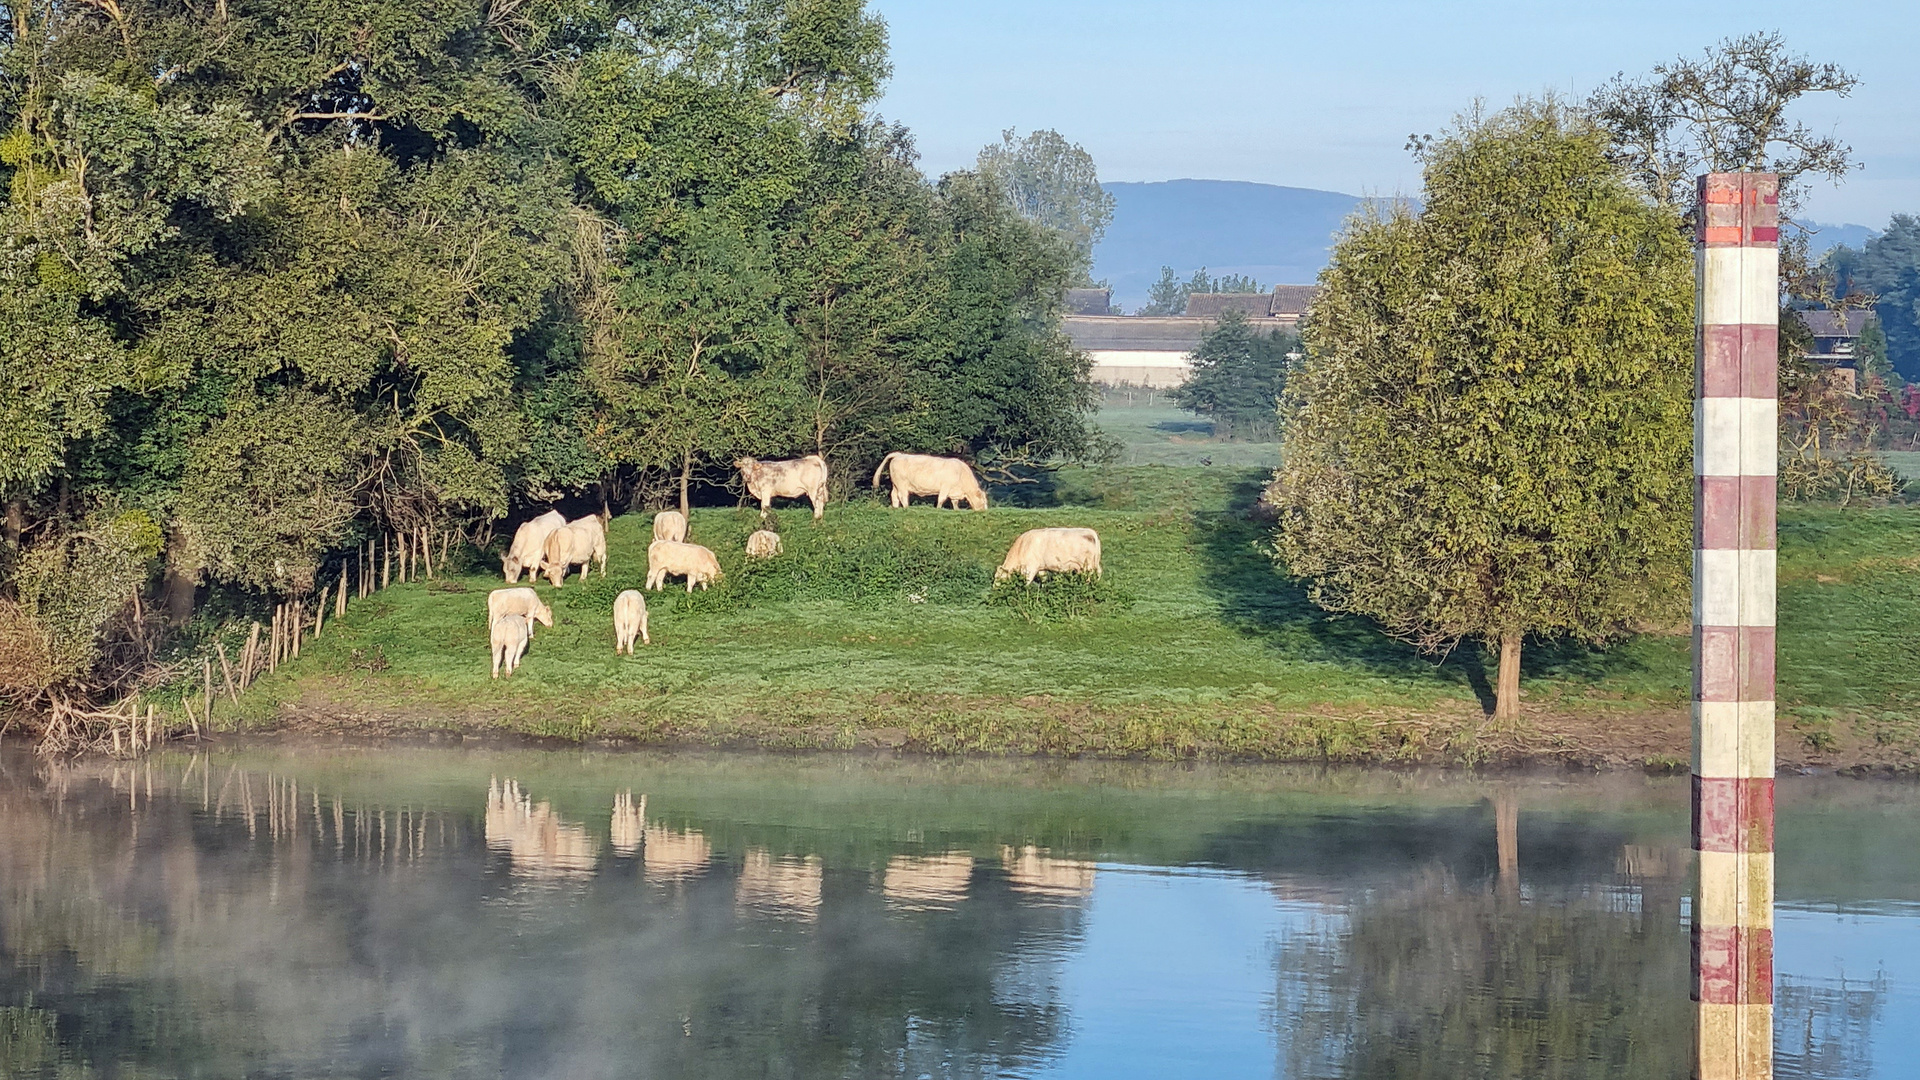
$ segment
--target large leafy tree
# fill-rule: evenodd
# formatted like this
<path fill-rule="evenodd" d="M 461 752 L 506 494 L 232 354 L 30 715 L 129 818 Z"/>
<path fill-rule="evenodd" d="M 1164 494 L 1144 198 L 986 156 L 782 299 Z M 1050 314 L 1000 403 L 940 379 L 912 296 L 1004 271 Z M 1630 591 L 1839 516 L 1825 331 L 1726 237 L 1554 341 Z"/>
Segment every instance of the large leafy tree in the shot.
<path fill-rule="evenodd" d="M 1042 129 L 1017 139 L 1013 129 L 1005 130 L 999 143 L 982 148 L 977 157 L 976 171 L 994 181 L 1009 204 L 1023 217 L 1058 232 L 1074 255 L 1075 284 L 1091 284 L 1092 253 L 1112 219 L 1115 198 L 1100 185 L 1093 156 L 1052 129 Z"/>
<path fill-rule="evenodd" d="M 1828 263 L 1835 275 L 1833 291 L 1838 296 L 1872 294 L 1880 329 L 1884 332 L 1886 357 L 1896 372 L 1909 381 L 1920 381 L 1920 217 L 1896 213 L 1882 234 L 1867 241 L 1858 253 L 1841 247 L 1830 254 Z"/>
<path fill-rule="evenodd" d="M 1466 118 L 1427 151 L 1422 207 L 1359 220 L 1338 242 L 1304 335 L 1309 354 L 1288 384 L 1284 462 L 1270 493 L 1281 514 L 1277 554 L 1327 608 L 1371 616 L 1389 631 L 1431 650 L 1474 638 L 1499 652 L 1496 716 L 1516 718 L 1522 642 L 1528 635 L 1604 641 L 1678 605 L 1685 595 L 1690 511 L 1692 284 L 1690 249 L 1673 212 L 1644 200 L 1608 156 L 1609 139 L 1577 114 L 1551 101 Z"/>

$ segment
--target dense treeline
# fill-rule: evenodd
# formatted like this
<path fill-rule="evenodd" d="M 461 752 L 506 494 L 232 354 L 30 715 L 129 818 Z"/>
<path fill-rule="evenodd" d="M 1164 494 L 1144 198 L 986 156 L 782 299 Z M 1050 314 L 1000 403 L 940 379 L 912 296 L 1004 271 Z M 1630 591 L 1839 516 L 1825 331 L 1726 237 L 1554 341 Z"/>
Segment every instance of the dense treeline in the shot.
<path fill-rule="evenodd" d="M 1071 242 L 1017 215 L 989 178 L 961 172 L 931 183 L 917 169 L 910 135 L 865 111 L 887 73 L 885 27 L 856 0 L 455 0 L 437 3 L 258 0 L 54 2 L 0 5 L 0 180 L 0 499 L 6 510 L 0 636 L 39 659 L 0 676 L 14 702 L 99 664 L 103 624 L 140 613 L 143 589 L 177 622 L 190 614 L 197 586 L 288 596 L 310 590 L 340 552 L 392 529 L 484 527 L 521 505 L 575 494 L 609 507 L 721 480 L 734 456 L 821 453 L 847 478 L 890 449 L 955 452 L 983 459 L 1082 455 L 1089 448 L 1087 364 L 1058 331 L 1058 304 L 1077 267 Z"/>

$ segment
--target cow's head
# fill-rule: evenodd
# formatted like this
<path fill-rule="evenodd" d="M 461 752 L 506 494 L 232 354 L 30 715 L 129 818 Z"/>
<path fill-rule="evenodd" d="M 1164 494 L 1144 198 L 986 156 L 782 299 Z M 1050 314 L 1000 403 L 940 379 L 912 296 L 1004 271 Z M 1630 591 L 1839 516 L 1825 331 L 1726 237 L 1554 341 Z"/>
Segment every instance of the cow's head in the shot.
<path fill-rule="evenodd" d="M 759 469 L 760 463 L 757 459 L 750 457 L 742 457 L 733 463 L 734 467 L 744 474 L 750 475 Z"/>
<path fill-rule="evenodd" d="M 536 602 L 531 611 L 531 618 L 550 628 L 554 626 L 552 611 L 550 606 L 542 602 Z"/>
<path fill-rule="evenodd" d="M 504 578 L 507 583 L 516 583 L 523 568 L 519 560 L 513 553 L 509 552 L 502 557 L 502 570 Z"/>

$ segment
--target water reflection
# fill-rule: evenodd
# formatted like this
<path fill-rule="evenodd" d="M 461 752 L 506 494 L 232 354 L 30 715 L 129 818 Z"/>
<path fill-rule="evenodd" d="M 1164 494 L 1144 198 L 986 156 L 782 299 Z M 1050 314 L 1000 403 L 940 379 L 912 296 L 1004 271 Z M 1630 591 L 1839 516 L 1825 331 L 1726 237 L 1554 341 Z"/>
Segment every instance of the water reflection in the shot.
<path fill-rule="evenodd" d="M 263 751 L 62 767 L 0 752 L 0 1076 L 185 1076 L 706 1077 L 1010 1076 L 1573 1077 L 1683 1075 L 1689 1037 L 1683 904 L 1689 870 L 1685 780 L 1518 781 L 1494 788 L 1464 778 L 1303 770 L 891 762 L 802 758 Z M 1783 788 L 1779 1075 L 1857 1080 L 1912 1075 L 1920 1065 L 1919 875 L 1920 797 L 1910 788 L 1833 783 Z"/>
<path fill-rule="evenodd" d="M 599 846 L 581 824 L 564 822 L 547 802 L 534 803 L 529 795 L 523 793 L 515 780 L 509 779 L 504 782 L 490 781 L 484 827 L 488 847 L 508 854 L 513 874 L 538 879 L 565 879 L 591 875 L 598 865 Z"/>

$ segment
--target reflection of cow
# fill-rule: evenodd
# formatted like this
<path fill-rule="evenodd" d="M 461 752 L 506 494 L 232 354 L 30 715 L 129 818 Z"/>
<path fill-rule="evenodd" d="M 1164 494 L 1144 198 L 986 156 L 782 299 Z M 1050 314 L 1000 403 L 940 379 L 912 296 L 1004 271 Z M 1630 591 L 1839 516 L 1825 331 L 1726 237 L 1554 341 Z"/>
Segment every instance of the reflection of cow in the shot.
<path fill-rule="evenodd" d="M 972 870 L 973 858 L 968 852 L 959 851 L 924 857 L 900 855 L 889 860 L 883 879 L 883 895 L 890 904 L 908 910 L 936 910 L 954 907 L 965 899 Z"/>
<path fill-rule="evenodd" d="M 651 825 L 644 828 L 643 861 L 645 877 L 651 881 L 673 881 L 692 877 L 703 871 L 711 862 L 711 845 L 698 830 L 675 831 L 660 825 Z"/>
<path fill-rule="evenodd" d="M 751 497 L 759 501 L 763 514 L 768 511 L 773 497 L 792 498 L 806 497 L 812 505 L 814 519 L 820 519 L 827 500 L 828 469 L 824 459 L 818 455 L 809 455 L 800 459 L 764 461 L 749 457 L 740 458 L 733 464 L 741 473 Z"/>
<path fill-rule="evenodd" d="M 964 498 L 972 510 L 987 510 L 987 497 L 970 465 L 961 459 L 892 451 L 882 459 L 872 481 L 877 488 L 883 473 L 888 475 L 892 486 L 891 507 L 906 507 L 913 496 L 931 496 L 936 498 L 936 507 L 945 506 L 950 500 L 956 508 Z"/>
<path fill-rule="evenodd" d="M 1028 530 L 1016 539 L 995 575 L 996 581 L 1020 575 L 1030 585 L 1040 573 L 1059 572 L 1086 572 L 1098 577 L 1102 574 L 1100 540 L 1095 530 L 1083 528 L 1052 527 Z"/>
<path fill-rule="evenodd" d="M 778 917 L 811 920 L 817 916 L 822 894 L 823 866 L 818 856 L 773 858 L 766 849 L 750 849 L 746 856 L 736 888 L 736 905 L 743 910 L 752 910 Z"/>
<path fill-rule="evenodd" d="M 631 790 L 616 794 L 613 806 L 610 830 L 610 841 L 613 848 L 622 855 L 633 856 L 639 852 L 644 841 L 646 796 L 642 795 L 636 807 Z"/>
<path fill-rule="evenodd" d="M 513 874 L 538 878 L 559 878 L 591 875 L 597 864 L 598 846 L 582 825 L 565 823 L 547 802 L 534 804 L 513 779 L 491 782 L 485 821 L 485 831 L 488 848 L 508 853 Z"/>
<path fill-rule="evenodd" d="M 1095 864 L 1079 860 L 1052 858 L 1044 849 L 1028 845 L 1016 851 L 1013 847 L 1002 847 L 1003 869 L 1014 891 L 1031 896 L 1061 901 L 1077 901 L 1091 895 L 1095 876 Z"/>

